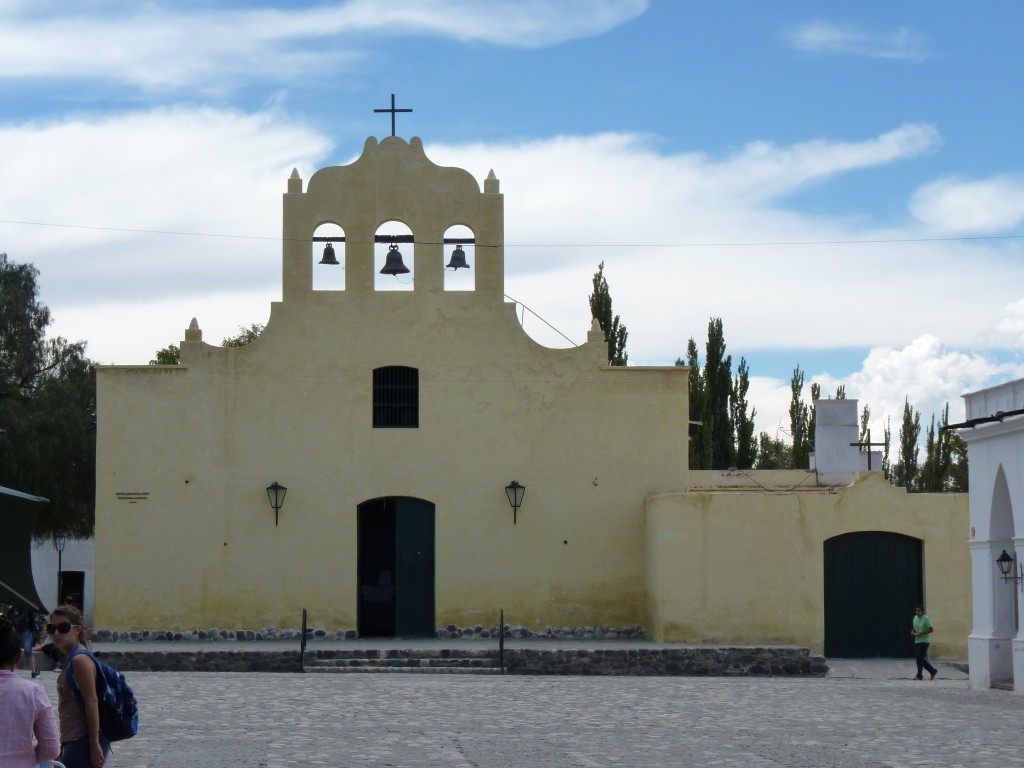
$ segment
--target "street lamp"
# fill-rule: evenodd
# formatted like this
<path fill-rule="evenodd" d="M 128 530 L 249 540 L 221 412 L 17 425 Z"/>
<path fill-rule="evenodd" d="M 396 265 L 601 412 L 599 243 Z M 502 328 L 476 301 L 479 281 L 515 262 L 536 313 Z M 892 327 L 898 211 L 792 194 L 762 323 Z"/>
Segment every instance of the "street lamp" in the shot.
<path fill-rule="evenodd" d="M 54 536 L 54 546 L 58 553 L 57 595 L 56 605 L 60 605 L 62 598 L 62 554 L 65 548 L 67 541 L 67 534 L 63 531 L 57 531 Z"/>

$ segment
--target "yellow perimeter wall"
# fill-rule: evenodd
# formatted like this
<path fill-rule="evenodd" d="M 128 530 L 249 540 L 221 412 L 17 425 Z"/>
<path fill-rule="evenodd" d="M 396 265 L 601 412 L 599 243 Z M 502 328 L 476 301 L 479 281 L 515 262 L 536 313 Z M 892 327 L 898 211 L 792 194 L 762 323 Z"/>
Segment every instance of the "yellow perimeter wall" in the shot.
<path fill-rule="evenodd" d="M 923 540 L 925 602 L 937 629 L 931 655 L 940 658 L 966 658 L 966 639 L 971 627 L 970 556 L 966 544 L 969 521 L 967 494 L 911 494 L 890 485 L 879 472 L 859 474 L 854 484 L 840 489 L 790 493 L 741 490 L 658 494 L 647 499 L 647 629 L 652 638 L 665 641 L 716 643 L 797 643 L 820 653 L 824 650 L 824 541 L 838 535 L 862 531 L 886 531 Z M 691 472 L 691 481 L 699 482 L 701 473 Z M 913 607 L 907 614 L 908 636 Z"/>

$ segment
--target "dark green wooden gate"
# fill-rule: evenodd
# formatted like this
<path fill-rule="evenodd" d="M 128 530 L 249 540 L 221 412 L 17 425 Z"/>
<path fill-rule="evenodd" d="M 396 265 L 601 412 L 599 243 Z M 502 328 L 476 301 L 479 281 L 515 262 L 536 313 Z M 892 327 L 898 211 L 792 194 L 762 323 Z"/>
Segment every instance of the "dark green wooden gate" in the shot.
<path fill-rule="evenodd" d="M 365 502 L 358 507 L 358 579 L 359 583 L 358 604 L 359 634 L 366 637 L 398 636 L 403 637 L 433 637 L 435 633 L 434 568 L 434 505 L 424 500 L 406 497 L 389 497 Z"/>
<path fill-rule="evenodd" d="M 884 532 L 857 532 L 828 539 L 824 544 L 825 632 L 825 656 L 832 658 L 907 658 L 915 655 L 910 633 L 915 604 L 923 602 L 922 551 L 920 539 Z"/>

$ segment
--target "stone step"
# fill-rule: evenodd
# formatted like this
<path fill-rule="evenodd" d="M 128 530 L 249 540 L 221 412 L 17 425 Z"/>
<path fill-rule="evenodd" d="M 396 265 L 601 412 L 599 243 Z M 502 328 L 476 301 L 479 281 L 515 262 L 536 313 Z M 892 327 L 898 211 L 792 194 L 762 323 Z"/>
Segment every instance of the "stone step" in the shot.
<path fill-rule="evenodd" d="M 306 673 L 323 674 L 419 674 L 501 675 L 502 671 L 499 667 L 456 667 L 452 666 L 432 667 L 365 666 L 361 665 L 349 666 L 307 666 L 303 669 Z"/>
<path fill-rule="evenodd" d="M 326 657 L 319 655 L 305 660 L 304 666 L 308 671 L 325 672 L 409 672 L 432 673 L 445 672 L 486 674 L 501 671 L 497 658 L 489 654 L 458 655 L 454 657 L 429 654 L 424 657 L 420 654 L 413 656 L 402 653 L 383 657 L 372 655 L 345 655 L 341 657 L 332 654 Z"/>

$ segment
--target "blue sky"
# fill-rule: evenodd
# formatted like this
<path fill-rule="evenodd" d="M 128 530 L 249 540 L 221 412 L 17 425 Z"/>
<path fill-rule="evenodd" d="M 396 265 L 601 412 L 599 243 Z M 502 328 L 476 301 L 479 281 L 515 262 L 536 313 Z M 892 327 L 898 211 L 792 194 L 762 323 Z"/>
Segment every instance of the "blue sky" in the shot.
<path fill-rule="evenodd" d="M 797 364 L 828 393 L 839 384 L 871 408 L 876 430 L 887 413 L 897 424 L 905 396 L 928 418 L 949 400 L 954 421 L 963 415 L 959 394 L 1024 374 L 1024 100 L 1020 95 L 1022 6 L 1017 2 L 958 3 L 687 2 L 683 0 L 392 0 L 388 2 L 152 2 L 0 0 L 0 252 L 40 268 L 42 292 L 62 336 L 88 340 L 89 355 L 101 363 L 145 363 L 156 349 L 179 340 L 193 315 L 213 342 L 267 316 L 280 292 L 280 196 L 293 166 L 306 178 L 319 167 L 353 161 L 367 137 L 389 135 L 389 117 L 372 112 L 398 98 L 398 136 L 420 136 L 435 163 L 465 167 L 480 180 L 493 168 L 506 195 L 506 291 L 576 342 L 585 339 L 592 274 L 603 260 L 616 311 L 628 328 L 630 364 L 672 364 L 692 336 L 703 346 L 709 317 L 722 316 L 729 353 L 749 362 L 758 429 L 773 433 L 786 422 L 790 375 Z M 539 342 L 566 344 L 528 313 L 523 325 Z"/>

